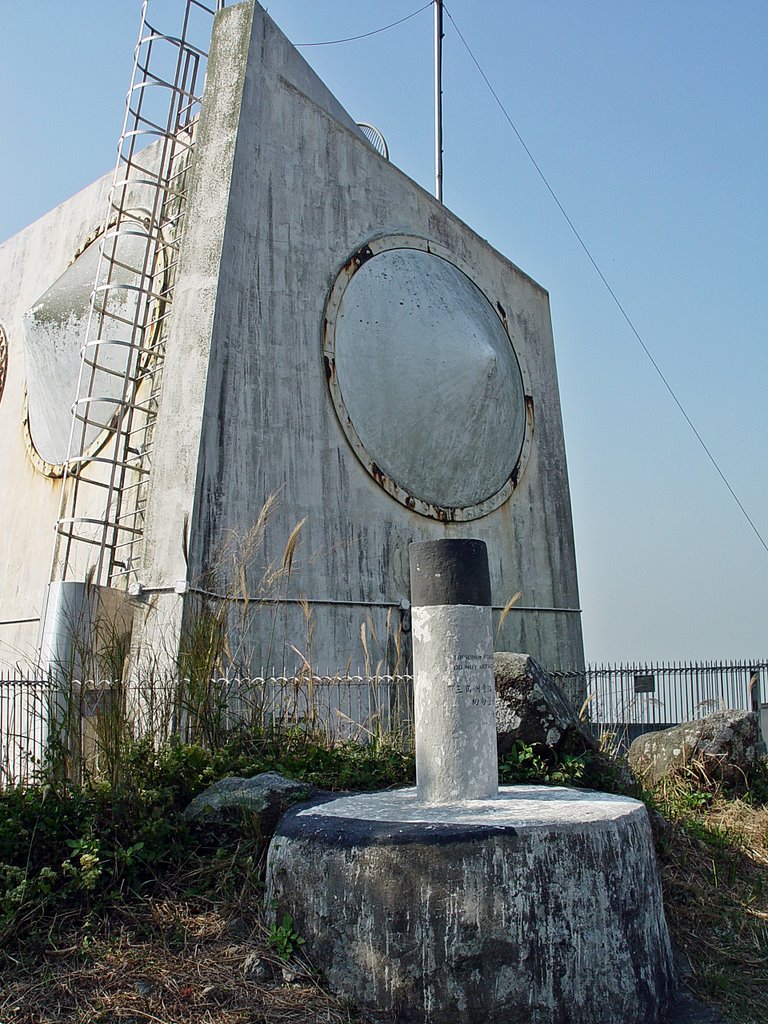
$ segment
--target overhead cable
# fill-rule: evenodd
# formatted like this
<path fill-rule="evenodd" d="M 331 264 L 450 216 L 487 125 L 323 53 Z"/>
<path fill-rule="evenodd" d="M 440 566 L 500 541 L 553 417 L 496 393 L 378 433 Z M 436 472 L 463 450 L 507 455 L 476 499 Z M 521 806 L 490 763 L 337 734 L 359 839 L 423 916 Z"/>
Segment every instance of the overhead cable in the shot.
<path fill-rule="evenodd" d="M 516 126 L 447 7 L 443 7 L 465 48 L 519 142 L 587 257 L 662 382 L 720 478 L 764 549 L 768 554 L 768 545 L 701 435 L 654 357 L 577 229 Z"/>
<path fill-rule="evenodd" d="M 371 31 L 354 36 L 338 39 L 323 41 L 300 43 L 293 44 L 297 47 L 309 47 L 333 45 L 355 41 L 362 39 L 381 33 L 404 23 L 432 6 L 432 0 L 412 13 L 396 21 Z"/>

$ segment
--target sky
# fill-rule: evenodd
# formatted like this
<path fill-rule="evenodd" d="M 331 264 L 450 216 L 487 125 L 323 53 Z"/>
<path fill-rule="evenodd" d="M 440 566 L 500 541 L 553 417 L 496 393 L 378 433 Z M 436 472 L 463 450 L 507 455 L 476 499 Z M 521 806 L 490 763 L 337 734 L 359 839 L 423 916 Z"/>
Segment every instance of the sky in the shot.
<path fill-rule="evenodd" d="M 658 375 L 486 85 L 456 31 L 461 32 L 551 188 L 764 540 L 768 543 L 768 402 L 763 391 L 768 372 L 768 8 L 764 0 L 647 0 L 643 4 L 602 0 L 451 0 L 446 5 L 444 52 L 444 200 L 447 206 L 550 292 L 573 509 L 586 656 L 589 662 L 767 658 L 768 553 L 737 506 Z M 113 167 L 139 19 L 140 0 L 28 0 L 23 5 L 0 0 L 0 37 L 5 42 L 0 74 L 0 240 L 10 236 Z M 374 123 L 387 139 L 391 160 L 427 189 L 434 189 L 432 11 L 427 9 L 388 31 L 345 44 L 304 47 L 302 53 L 356 120 Z M 268 12 L 294 43 L 328 41 L 368 32 L 418 11 L 421 0 L 269 0 Z M 150 0 L 161 16 L 172 19 L 180 0 Z"/>

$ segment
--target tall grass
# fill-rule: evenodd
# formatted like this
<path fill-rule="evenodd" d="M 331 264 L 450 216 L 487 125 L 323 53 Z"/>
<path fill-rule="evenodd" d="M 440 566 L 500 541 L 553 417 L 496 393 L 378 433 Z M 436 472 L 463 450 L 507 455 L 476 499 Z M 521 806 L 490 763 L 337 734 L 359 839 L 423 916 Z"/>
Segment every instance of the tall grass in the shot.
<path fill-rule="evenodd" d="M 190 589 L 176 645 L 161 643 L 162 650 L 137 652 L 122 622 L 101 615 L 68 624 L 74 641 L 66 661 L 52 665 L 43 708 L 47 737 L 43 759 L 35 765 L 35 778 L 46 781 L 102 777 L 117 785 L 126 771 L 127 753 L 141 739 L 157 748 L 169 742 L 192 743 L 211 750 L 222 748 L 238 729 L 273 734 L 297 729 L 331 744 L 343 740 L 410 745 L 412 733 L 411 679 L 404 672 L 406 660 L 402 619 L 390 609 L 382 631 L 369 616 L 360 626 L 360 667 L 345 666 L 337 675 L 319 675 L 312 662 L 314 624 L 312 609 L 306 598 L 290 598 L 303 614 L 303 635 L 287 646 L 292 668 L 286 672 L 286 649 L 277 650 L 277 639 L 285 630 L 286 606 L 300 552 L 304 519 L 291 528 L 280 557 L 269 562 L 265 555 L 267 528 L 279 500 L 273 495 L 264 504 L 253 526 L 243 533 L 230 532 L 207 572 Z M 268 638 L 255 665 L 252 635 Z"/>

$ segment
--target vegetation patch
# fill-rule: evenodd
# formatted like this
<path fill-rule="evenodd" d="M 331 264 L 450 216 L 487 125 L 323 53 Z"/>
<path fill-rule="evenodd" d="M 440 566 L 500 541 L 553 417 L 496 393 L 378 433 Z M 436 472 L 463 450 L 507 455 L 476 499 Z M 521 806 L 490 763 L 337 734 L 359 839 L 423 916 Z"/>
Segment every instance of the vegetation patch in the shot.
<path fill-rule="evenodd" d="M 764 1024 L 768 1019 L 768 838 L 767 767 L 764 761 L 755 775 L 738 792 L 702 780 L 701 772 L 683 773 L 666 781 L 646 796 L 649 806 L 661 813 L 664 825 L 656 830 L 666 911 L 671 933 L 679 951 L 684 982 L 698 998 L 717 1005 L 733 1024 Z"/>
<path fill-rule="evenodd" d="M 149 742 L 131 744 L 109 782 L 92 779 L 79 787 L 64 782 L 51 771 L 43 785 L 0 793 L 0 1021 L 4 1024 L 135 1024 L 139 1022 L 231 1024 L 362 1024 L 355 1010 L 327 994 L 303 955 L 304 941 L 289 918 L 266 925 L 260 918 L 265 847 L 257 814 L 209 827 L 184 821 L 183 811 L 191 799 L 217 779 L 271 771 L 328 790 L 374 790 L 414 783 L 413 752 L 393 743 L 329 743 L 296 731 L 254 733 L 243 729 L 216 748 L 170 742 L 157 751 Z M 768 1017 L 768 770 L 764 767 L 737 793 L 685 773 L 646 793 L 631 784 L 620 761 L 597 753 L 557 756 L 545 748 L 518 743 L 500 763 L 501 783 L 543 783 L 586 787 L 641 796 L 651 809 L 670 929 L 681 957 L 685 982 L 697 997 L 718 1006 L 732 1024 L 764 1024 Z"/>
<path fill-rule="evenodd" d="M 371 790 L 409 783 L 414 778 L 414 759 L 410 753 L 394 747 L 346 743 L 328 747 L 298 732 L 281 735 L 257 735 L 241 732 L 217 750 L 172 742 L 157 752 L 147 743 L 137 743 L 127 752 L 118 784 L 95 780 L 78 786 L 50 779 L 47 784 L 0 793 L 0 945 L 9 948 L 55 943 L 59 922 L 69 922 L 71 910 L 92 918 L 126 901 L 151 894 L 155 886 L 194 864 L 198 890 L 226 893 L 243 873 L 257 876 L 265 851 L 257 817 L 251 816 L 217 829 L 214 840 L 207 829 L 186 823 L 182 814 L 191 799 L 214 781 L 231 775 L 250 776 L 271 770 L 327 790 Z M 220 879 L 221 859 L 229 862 L 226 878 Z"/>

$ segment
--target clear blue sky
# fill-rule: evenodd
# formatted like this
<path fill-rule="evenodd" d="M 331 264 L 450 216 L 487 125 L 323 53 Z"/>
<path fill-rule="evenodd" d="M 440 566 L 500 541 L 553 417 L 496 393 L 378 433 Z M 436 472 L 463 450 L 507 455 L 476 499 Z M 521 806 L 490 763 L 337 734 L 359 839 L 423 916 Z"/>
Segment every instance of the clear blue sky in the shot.
<path fill-rule="evenodd" d="M 768 7 L 764 0 L 651 0 L 639 5 L 609 0 L 450 1 L 446 4 L 556 193 L 764 537 L 768 540 L 768 401 L 764 392 L 768 371 Z M 454 211 L 550 291 L 569 463 L 587 655 L 588 659 L 767 657 L 768 558 L 660 382 L 497 107 L 446 17 L 445 62 L 445 201 Z M 0 238 L 6 238 L 112 167 L 138 22 L 139 0 L 32 0 L 16 4 L 0 3 L 0 139 Z M 392 160 L 428 189 L 433 181 L 431 12 L 427 9 L 396 29 L 354 43 L 304 49 L 304 54 L 355 118 L 375 123 L 388 139 Z M 417 10 L 421 0 L 270 0 L 268 11 L 295 43 L 334 39 L 368 31 Z M 167 12 L 173 0 L 152 0 Z"/>

